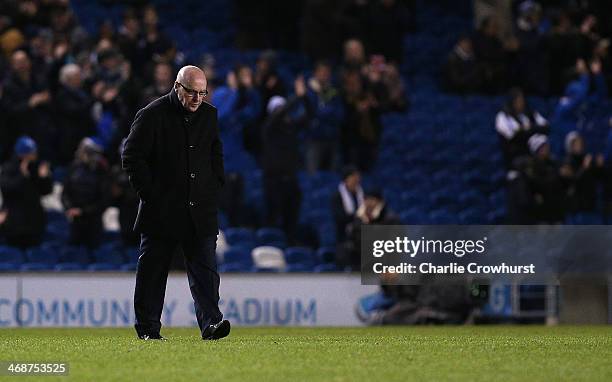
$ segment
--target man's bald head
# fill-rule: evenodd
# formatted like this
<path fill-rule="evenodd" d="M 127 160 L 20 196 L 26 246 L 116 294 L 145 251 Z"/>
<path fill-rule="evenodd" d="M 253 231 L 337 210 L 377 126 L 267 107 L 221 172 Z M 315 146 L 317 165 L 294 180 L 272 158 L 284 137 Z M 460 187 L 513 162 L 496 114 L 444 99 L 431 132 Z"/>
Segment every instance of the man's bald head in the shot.
<path fill-rule="evenodd" d="M 201 104 L 207 92 L 207 81 L 204 72 L 198 67 L 189 65 L 181 68 L 177 75 L 174 88 L 180 101 L 184 108 L 191 112 L 195 112 Z"/>

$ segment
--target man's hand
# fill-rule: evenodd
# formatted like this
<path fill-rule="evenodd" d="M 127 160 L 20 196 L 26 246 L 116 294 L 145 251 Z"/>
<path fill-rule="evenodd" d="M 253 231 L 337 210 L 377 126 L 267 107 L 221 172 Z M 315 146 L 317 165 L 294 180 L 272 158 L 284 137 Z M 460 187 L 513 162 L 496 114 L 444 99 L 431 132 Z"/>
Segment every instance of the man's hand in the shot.
<path fill-rule="evenodd" d="M 74 218 L 82 215 L 82 210 L 79 208 L 69 208 L 65 213 L 68 219 L 70 220 L 74 219 Z"/>
<path fill-rule="evenodd" d="M 306 87 L 304 79 L 304 77 L 300 75 L 296 79 L 294 83 L 295 93 L 298 97 L 303 97 L 306 93 Z"/>
<path fill-rule="evenodd" d="M 44 92 L 35 93 L 31 96 L 28 102 L 28 104 L 30 108 L 34 108 L 38 106 L 39 105 L 49 102 L 50 98 L 50 93 L 47 91 L 42 91 Z"/>
<path fill-rule="evenodd" d="M 50 167 L 48 162 L 42 162 L 39 164 L 38 171 L 38 176 L 41 178 L 45 178 L 49 176 L 50 174 Z"/>
<path fill-rule="evenodd" d="M 8 214 L 9 213 L 5 210 L 1 211 L 0 212 L 0 225 L 1 225 L 6 221 Z"/>

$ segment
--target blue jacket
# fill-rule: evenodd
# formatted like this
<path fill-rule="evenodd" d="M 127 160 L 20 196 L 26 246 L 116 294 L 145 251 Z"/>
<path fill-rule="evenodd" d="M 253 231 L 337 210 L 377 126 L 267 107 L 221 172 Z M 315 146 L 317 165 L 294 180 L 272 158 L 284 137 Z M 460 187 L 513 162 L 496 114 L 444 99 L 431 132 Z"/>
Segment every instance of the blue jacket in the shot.
<path fill-rule="evenodd" d="M 314 115 L 306 134 L 307 139 L 322 141 L 333 141 L 338 139 L 341 125 L 344 116 L 343 107 L 339 94 L 336 89 L 330 88 L 323 94 L 317 93 L 311 90 L 308 91 L 307 96 L 313 108 Z"/>
<path fill-rule="evenodd" d="M 555 110 L 552 120 L 552 124 L 554 129 L 563 133 L 563 135 L 575 130 L 579 130 L 580 123 L 589 118 L 587 110 L 590 106 L 595 104 L 604 99 L 607 95 L 607 89 L 604 77 L 600 74 L 592 77 L 586 73 L 578 79 L 570 83 L 566 88 L 564 97 L 561 98 Z M 591 82 L 591 78 L 593 79 L 594 85 L 594 90 L 590 95 L 589 93 Z"/>

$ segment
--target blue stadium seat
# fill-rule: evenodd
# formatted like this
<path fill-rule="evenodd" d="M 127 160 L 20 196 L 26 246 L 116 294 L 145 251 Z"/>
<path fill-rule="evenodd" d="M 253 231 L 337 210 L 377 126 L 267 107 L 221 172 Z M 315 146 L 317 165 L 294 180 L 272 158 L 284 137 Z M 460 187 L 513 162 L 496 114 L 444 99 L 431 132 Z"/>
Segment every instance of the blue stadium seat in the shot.
<path fill-rule="evenodd" d="M 12 269 L 11 265 L 18 267 L 24 260 L 24 256 L 22 251 L 18 248 L 13 247 L 4 245 L 0 245 L 0 264 L 7 264 L 4 266 L 8 269 Z"/>
<path fill-rule="evenodd" d="M 127 262 L 133 263 L 137 263 L 140 253 L 140 248 L 138 247 L 126 247 L 123 252 L 125 258 Z"/>
<path fill-rule="evenodd" d="M 251 270 L 251 266 L 247 266 L 246 264 L 240 263 L 233 263 L 229 264 L 225 263 L 219 266 L 219 272 L 225 273 L 238 272 L 250 272 Z"/>
<path fill-rule="evenodd" d="M 230 227 L 225 230 L 225 237 L 228 244 L 233 245 L 238 245 L 247 242 L 252 243 L 256 243 L 256 238 L 254 233 L 252 230 L 245 228 L 235 228 Z"/>
<path fill-rule="evenodd" d="M 25 263 L 21 265 L 20 270 L 23 272 L 32 272 L 45 271 L 52 270 L 54 266 L 48 263 L 36 263 L 32 262 L 30 263 Z"/>
<path fill-rule="evenodd" d="M 94 264 L 90 264 L 87 268 L 87 270 L 91 272 L 104 271 L 115 271 L 120 269 L 120 265 L 116 264 L 106 263 L 92 263 Z"/>
<path fill-rule="evenodd" d="M 285 234 L 282 230 L 278 228 L 268 227 L 264 227 L 256 230 L 256 236 L 258 245 L 272 245 L 272 243 L 286 243 L 286 238 Z M 283 247 L 287 245 L 285 244 Z"/>
<path fill-rule="evenodd" d="M 316 254 L 316 259 L 318 263 L 323 264 L 334 263 L 336 259 L 336 248 L 334 247 L 321 247 L 317 249 Z"/>
<path fill-rule="evenodd" d="M 131 272 L 136 271 L 137 267 L 137 264 L 135 263 L 127 263 L 120 266 L 120 270 L 126 272 Z"/>
<path fill-rule="evenodd" d="M 238 246 L 231 246 L 224 254 L 224 264 L 238 264 L 249 267 L 251 266 L 253 261 L 251 255 L 251 249 L 246 247 Z"/>
<path fill-rule="evenodd" d="M 90 257 L 88 252 L 85 247 L 68 246 L 61 248 L 60 259 L 61 262 L 74 262 L 79 263 L 85 265 L 90 262 Z"/>
<path fill-rule="evenodd" d="M 303 247 L 290 247 L 285 250 L 285 257 L 287 264 L 292 265 L 300 264 L 301 265 L 313 265 L 315 262 L 313 251 L 309 248 Z"/>
<path fill-rule="evenodd" d="M 85 269 L 85 266 L 79 263 L 59 263 L 55 265 L 53 269 L 60 272 L 67 271 L 80 271 Z"/>
<path fill-rule="evenodd" d="M 316 273 L 335 272 L 339 272 L 339 270 L 335 264 L 319 264 L 314 267 L 313 271 Z"/>
<path fill-rule="evenodd" d="M 20 264 L 14 263 L 0 262 L 0 273 L 5 272 L 14 272 L 19 270 L 20 266 Z"/>
<path fill-rule="evenodd" d="M 29 263 L 40 263 L 44 264 L 53 265 L 57 263 L 59 259 L 59 255 L 57 252 L 39 247 L 35 247 L 27 250 L 26 253 L 26 258 Z"/>
<path fill-rule="evenodd" d="M 94 262 L 99 263 L 108 263 L 113 264 L 119 266 L 125 263 L 124 257 L 121 251 L 117 248 L 113 248 L 113 246 L 104 246 L 95 250 L 93 254 Z"/>
<path fill-rule="evenodd" d="M 309 272 L 313 272 L 314 266 L 311 264 L 291 264 L 287 266 L 287 272 L 295 272 L 293 273 L 302 272 L 302 273 Z"/>

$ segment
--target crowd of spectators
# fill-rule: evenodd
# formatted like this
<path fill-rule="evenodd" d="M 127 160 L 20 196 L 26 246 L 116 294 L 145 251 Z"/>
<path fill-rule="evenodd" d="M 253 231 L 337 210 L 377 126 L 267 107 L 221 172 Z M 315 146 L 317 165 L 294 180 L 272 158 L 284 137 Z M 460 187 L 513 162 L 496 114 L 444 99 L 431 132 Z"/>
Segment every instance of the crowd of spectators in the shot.
<path fill-rule="evenodd" d="M 444 86 L 451 91 L 461 93 L 474 93 L 499 94 L 513 87 L 520 87 L 529 94 L 548 95 L 561 95 L 568 81 L 576 75 L 576 63 L 580 58 L 587 63 L 596 62 L 607 84 L 612 84 L 612 64 L 609 53 L 611 32 L 612 5 L 605 1 L 572 2 L 568 1 L 545 1 L 539 2 L 531 0 L 519 1 L 501 0 L 488 7 L 475 7 L 475 15 L 478 25 L 475 31 L 462 34 L 448 56 L 444 68 Z M 484 1 L 474 1 L 478 4 Z"/>
<path fill-rule="evenodd" d="M 33 200 L 52 191 L 47 183 L 53 177 L 62 184 L 61 202 L 70 226 L 70 243 L 93 248 L 100 244 L 103 229 L 102 214 L 108 206 L 118 206 L 122 240 L 130 246 L 139 240 L 131 231 L 137 200 L 119 164 L 121 145 L 137 110 L 171 90 L 177 69 L 186 64 L 185 57 L 176 47 L 171 36 L 163 33 L 155 6 L 126 7 L 120 24 L 116 27 L 109 21 L 101 23 L 96 34 L 88 34 L 80 25 L 67 0 L 34 1 L 4 1 L 0 7 L 0 66 L 2 75 L 0 89 L 0 156 L 3 172 L 2 191 L 4 198 L 0 223 L 2 234 L 23 248 L 40 244 L 46 222 L 42 208 L 36 208 L 37 219 L 19 218 L 24 201 L 12 202 L 11 194 L 26 193 Z M 380 119 L 383 112 L 407 110 L 408 105 L 399 66 L 409 2 L 386 1 L 353 2 L 333 11 L 338 18 L 345 9 L 352 10 L 345 17 L 343 31 L 336 30 L 323 41 L 334 41 L 327 54 L 309 50 L 317 45 L 305 41 L 303 47 L 314 63 L 290 79 L 280 75 L 278 57 L 274 50 L 263 50 L 253 67 L 244 62 L 235 63 L 232 69 L 222 72 L 211 54 L 206 54 L 197 62 L 209 78 L 208 101 L 217 107 L 220 130 L 240 136 L 242 148 L 251 154 L 262 171 L 266 211 L 261 224 L 282 227 L 290 244 L 294 243 L 301 202 L 297 173 L 303 169 L 311 174 L 320 170 L 339 171 L 347 165 L 354 165 L 359 171 L 369 172 L 376 159 L 382 127 Z M 313 37 L 305 31 L 323 27 L 315 24 L 322 21 L 313 15 L 329 5 L 312 1 L 304 4 L 304 39 Z M 262 48 L 280 48 L 284 46 L 264 39 L 254 44 Z M 249 220 L 235 208 L 229 214 L 237 221 Z M 378 35 L 370 35 L 365 31 L 372 25 L 380 25 Z M 26 156 L 20 149 L 25 142 L 31 147 Z M 33 232 L 20 232 L 28 225 Z"/>

